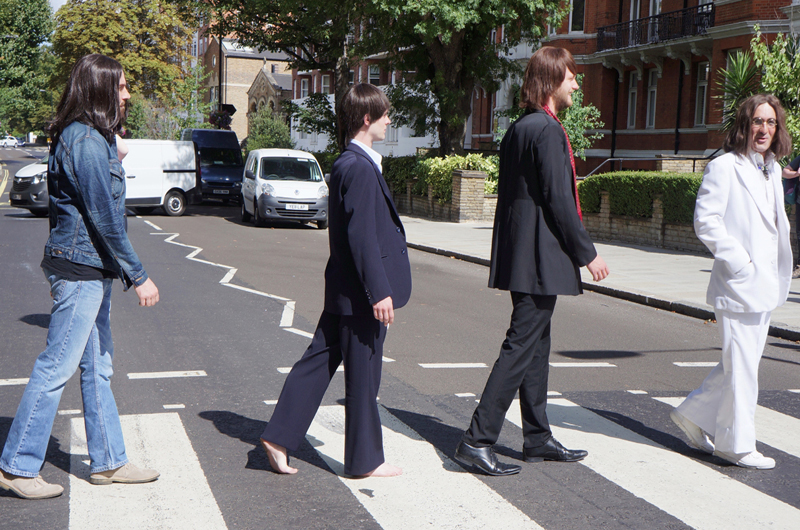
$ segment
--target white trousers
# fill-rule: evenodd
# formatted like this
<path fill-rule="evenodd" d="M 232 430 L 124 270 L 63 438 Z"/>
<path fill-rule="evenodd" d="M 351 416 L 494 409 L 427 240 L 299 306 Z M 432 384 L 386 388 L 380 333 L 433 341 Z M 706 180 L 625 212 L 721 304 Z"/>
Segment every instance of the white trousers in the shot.
<path fill-rule="evenodd" d="M 755 313 L 738 313 L 719 310 L 715 312 L 722 340 L 722 360 L 710 373 L 699 388 L 693 391 L 677 409 L 680 413 L 712 436 L 717 450 L 728 453 L 741 454 L 755 452 L 756 444 L 754 417 L 758 395 L 758 367 L 765 345 L 769 327 L 771 312 Z"/>

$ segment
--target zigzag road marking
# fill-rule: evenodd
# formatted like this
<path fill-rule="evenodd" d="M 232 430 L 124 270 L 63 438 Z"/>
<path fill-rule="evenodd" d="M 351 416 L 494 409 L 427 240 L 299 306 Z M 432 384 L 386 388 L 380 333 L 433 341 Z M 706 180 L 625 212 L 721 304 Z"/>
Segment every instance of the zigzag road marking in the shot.
<path fill-rule="evenodd" d="M 800 517 L 800 510 L 714 470 L 706 465 L 668 449 L 658 444 L 565 399 L 553 399 L 548 402 L 548 414 L 555 437 L 566 446 L 589 450 L 589 455 L 581 463 L 600 475 L 696 529 L 708 530 L 712 529 L 727 530 L 734 528 L 796 528 Z M 521 427 L 519 400 L 515 400 L 506 416 L 509 421 Z"/>
<path fill-rule="evenodd" d="M 541 529 L 541 527 L 476 476 L 467 472 L 385 409 L 379 406 L 383 428 L 384 448 L 387 462 L 400 466 L 404 472 L 400 477 L 352 479 L 343 476 L 344 430 L 344 408 L 340 406 L 322 406 L 318 411 L 307 434 L 306 438 L 355 497 L 370 513 L 384 530 L 434 529 L 438 530 L 517 529 Z"/>
<path fill-rule="evenodd" d="M 108 529 L 129 530 L 227 530 L 226 524 L 177 412 L 120 416 L 128 456 L 135 465 L 158 470 L 162 474 L 158 480 L 149 484 L 131 485 L 118 484 L 101 486 L 92 485 L 88 482 L 89 471 L 84 422 L 83 418 L 71 419 L 70 468 L 70 499 L 69 530 Z"/>
<path fill-rule="evenodd" d="M 181 243 L 174 240 L 181 234 L 163 232 L 161 228 L 148 220 L 143 221 L 152 228 L 161 231 L 150 233 L 150 235 L 164 236 L 168 236 L 164 241 L 168 243 L 186 248 L 193 249 L 185 258 L 195 262 L 225 269 L 228 270 L 219 283 L 222 285 L 242 291 L 272 299 L 280 302 L 284 302 L 284 306 L 279 326 L 282 329 L 309 338 L 314 336 L 309 333 L 292 327 L 295 311 L 296 302 L 288 298 L 229 283 L 234 277 L 238 269 L 234 267 L 197 258 L 196 257 L 203 249 L 197 246 Z"/>
<path fill-rule="evenodd" d="M 800 420 L 791 416 L 786 415 L 762 406 L 757 406 L 755 416 L 755 423 L 757 440 L 796 457 L 800 458 Z M 685 398 L 677 397 L 654 397 L 653 399 L 675 407 L 681 404 Z"/>

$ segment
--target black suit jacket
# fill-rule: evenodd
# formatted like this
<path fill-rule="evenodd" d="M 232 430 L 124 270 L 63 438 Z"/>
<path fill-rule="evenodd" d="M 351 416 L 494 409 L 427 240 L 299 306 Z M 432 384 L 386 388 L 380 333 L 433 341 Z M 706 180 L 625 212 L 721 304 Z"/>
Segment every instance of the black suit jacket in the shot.
<path fill-rule="evenodd" d="M 395 309 L 404 306 L 411 295 L 411 274 L 404 229 L 379 168 L 361 148 L 351 143 L 334 163 L 330 180 L 329 225 L 330 256 L 325 272 L 325 311 L 341 315 L 373 315 L 372 305 L 391 295 Z"/>
<path fill-rule="evenodd" d="M 579 268 L 588 264 L 598 255 L 578 215 L 573 190 L 573 176 L 565 134 L 560 124 L 543 111 L 538 110 L 525 115 L 512 124 L 501 143 L 497 209 L 494 224 L 489 287 L 537 295 L 578 294 L 582 292 Z"/>

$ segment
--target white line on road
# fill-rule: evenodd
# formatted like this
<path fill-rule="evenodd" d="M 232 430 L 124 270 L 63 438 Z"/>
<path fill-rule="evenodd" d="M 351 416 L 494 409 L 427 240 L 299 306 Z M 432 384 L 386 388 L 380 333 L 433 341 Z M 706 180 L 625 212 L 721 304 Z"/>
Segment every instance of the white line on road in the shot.
<path fill-rule="evenodd" d="M 277 371 L 282 374 L 287 374 L 291 372 L 292 368 L 293 367 L 279 367 L 278 366 Z M 336 370 L 336 372 L 344 372 L 344 367 L 343 365 L 339 365 Z"/>
<path fill-rule="evenodd" d="M 466 393 L 456 393 L 455 396 L 458 397 L 475 397 L 475 394 L 473 393 L 468 392 Z"/>
<path fill-rule="evenodd" d="M 547 394 L 547 396 L 561 396 L 563 395 L 559 392 L 555 391 L 548 391 Z"/>
<path fill-rule="evenodd" d="M 673 362 L 674 365 L 680 367 L 715 367 L 720 363 L 716 362 Z"/>
<path fill-rule="evenodd" d="M 194 371 L 175 371 L 153 372 L 129 373 L 127 375 L 129 379 L 153 379 L 168 378 L 191 377 L 204 377 L 208 374 L 202 370 L 196 370 Z"/>
<path fill-rule="evenodd" d="M 800 394 L 800 389 L 788 389 L 789 392 Z"/>
<path fill-rule="evenodd" d="M 0 386 L 24 385 L 27 385 L 29 378 L 18 378 L 14 379 L 0 379 Z"/>
<path fill-rule="evenodd" d="M 506 530 L 542 528 L 476 476 L 467 472 L 385 409 L 380 407 L 386 461 L 403 468 L 403 475 L 397 477 L 353 479 L 343 477 L 344 427 L 344 408 L 340 406 L 324 406 L 319 409 L 306 437 L 344 484 L 384 530 L 402 530 L 427 528 L 439 530 L 469 530 L 502 528 Z"/>
<path fill-rule="evenodd" d="M 418 363 L 420 367 L 427 369 L 451 369 L 474 368 L 487 368 L 488 366 L 484 363 Z"/>
<path fill-rule="evenodd" d="M 389 363 L 396 362 L 395 359 L 384 356 L 383 358 L 382 356 L 382 361 L 386 363 Z"/>
<path fill-rule="evenodd" d="M 612 482 L 694 528 L 703 530 L 741 528 L 795 528 L 800 517 L 800 510 L 731 478 L 694 459 L 681 455 L 565 399 L 549 400 L 547 412 L 554 435 L 565 446 L 588 450 L 589 454 L 581 463 Z M 512 405 L 505 418 L 521 428 L 520 406 Z"/>
<path fill-rule="evenodd" d="M 144 222 L 156 230 L 162 231 L 162 228 L 161 228 L 150 221 L 148 220 L 144 220 Z M 157 235 L 161 235 L 163 234 L 159 234 Z M 155 235 L 153 234 L 152 234 L 150 235 Z"/>
<path fill-rule="evenodd" d="M 287 328 L 284 328 L 285 330 L 304 337 L 309 338 L 313 338 L 313 334 L 308 332 L 291 327 Z"/>
<path fill-rule="evenodd" d="M 295 301 L 288 301 L 284 306 L 279 326 L 282 327 L 292 327 L 294 317 L 295 309 Z"/>
<path fill-rule="evenodd" d="M 279 400 L 264 400 L 264 403 L 267 405 L 276 405 L 278 401 Z"/>
<path fill-rule="evenodd" d="M 60 410 L 56 413 L 59 415 L 74 415 L 81 414 L 82 411 L 79 409 L 67 409 L 63 410 Z"/>
<path fill-rule="evenodd" d="M 164 409 L 169 410 L 181 409 L 185 409 L 185 405 L 183 404 L 164 404 L 163 407 Z"/>
<path fill-rule="evenodd" d="M 769 408 L 757 405 L 755 415 L 755 424 L 757 440 L 791 455 L 800 458 L 800 420 L 791 416 L 780 413 Z M 676 407 L 684 401 L 684 397 L 653 397 L 658 401 Z"/>
<path fill-rule="evenodd" d="M 97 486 L 88 483 L 89 469 L 83 418 L 71 419 L 70 470 L 70 496 L 69 529 L 77 530 L 112 528 L 116 530 L 196 530 L 227 530 L 226 525 L 197 457 L 178 414 L 170 413 L 120 416 L 128 456 L 135 465 L 158 470 L 162 474 L 158 480 L 148 484 L 130 485 L 120 484 Z"/>
<path fill-rule="evenodd" d="M 639 390 L 627 390 L 627 392 L 632 394 L 639 395 L 645 395 L 649 393 L 647 391 Z"/>
<path fill-rule="evenodd" d="M 564 368 L 601 368 L 616 367 L 616 365 L 611 363 L 603 362 L 553 362 L 549 363 L 551 367 Z"/>

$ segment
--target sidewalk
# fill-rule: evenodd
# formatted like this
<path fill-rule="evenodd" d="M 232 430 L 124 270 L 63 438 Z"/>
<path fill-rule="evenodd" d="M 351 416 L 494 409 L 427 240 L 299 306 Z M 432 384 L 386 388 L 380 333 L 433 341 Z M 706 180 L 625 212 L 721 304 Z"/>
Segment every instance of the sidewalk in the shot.
<path fill-rule="evenodd" d="M 581 269 L 584 289 L 699 318 L 714 319 L 713 308 L 704 302 L 713 259 L 682 252 L 624 244 L 595 243 L 597 250 L 608 264 L 611 274 L 602 282 L 594 283 L 585 267 Z M 466 260 L 488 266 L 490 261 L 492 227 L 491 223 L 446 223 L 401 215 L 406 230 L 408 247 Z M 770 335 L 791 340 L 800 340 L 800 280 L 793 280 L 788 302 L 773 312 Z"/>

